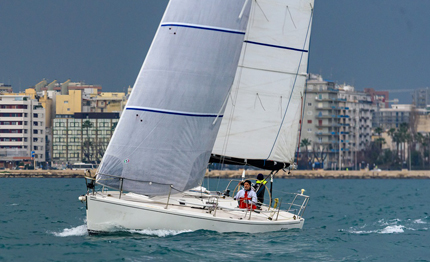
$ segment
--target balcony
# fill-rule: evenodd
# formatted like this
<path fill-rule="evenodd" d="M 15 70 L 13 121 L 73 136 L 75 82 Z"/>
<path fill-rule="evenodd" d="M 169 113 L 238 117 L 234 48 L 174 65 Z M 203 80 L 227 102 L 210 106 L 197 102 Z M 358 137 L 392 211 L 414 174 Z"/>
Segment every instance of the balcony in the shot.
<path fill-rule="evenodd" d="M 0 137 L 25 137 L 26 135 L 27 134 L 21 133 L 0 133 Z"/>
<path fill-rule="evenodd" d="M 0 141 L 0 145 L 3 146 L 22 146 L 26 143 L 23 141 Z"/>
<path fill-rule="evenodd" d="M 336 132 L 316 132 L 314 133 L 318 136 L 330 136 L 334 135 L 336 136 L 340 133 Z"/>
<path fill-rule="evenodd" d="M 321 119 L 336 118 L 336 115 L 317 115 L 316 118 Z"/>
<path fill-rule="evenodd" d="M 336 123 L 334 124 L 330 123 L 324 124 L 324 123 L 320 125 L 319 124 L 315 124 L 315 127 L 320 128 L 328 128 L 326 127 L 339 128 L 340 126 L 340 125 Z"/>
<path fill-rule="evenodd" d="M 0 129 L 15 129 L 13 130 L 18 129 L 22 129 L 25 127 L 22 125 L 0 125 Z"/>
<path fill-rule="evenodd" d="M 316 110 L 331 110 L 334 109 L 330 106 L 324 106 L 320 107 L 318 106 L 317 105 Z"/>
<path fill-rule="evenodd" d="M 316 144 L 337 144 L 340 142 L 336 140 L 330 140 L 328 141 L 320 141 L 314 143 Z"/>

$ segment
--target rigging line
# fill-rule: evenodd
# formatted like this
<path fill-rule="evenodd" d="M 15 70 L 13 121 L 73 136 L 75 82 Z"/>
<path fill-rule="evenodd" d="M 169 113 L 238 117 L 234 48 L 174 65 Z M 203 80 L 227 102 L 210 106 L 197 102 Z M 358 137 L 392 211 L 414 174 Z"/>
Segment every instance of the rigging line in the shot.
<path fill-rule="evenodd" d="M 247 68 L 247 69 L 263 71 L 268 72 L 279 73 L 283 74 L 294 75 L 295 77 L 296 73 L 297 72 L 291 72 L 275 70 L 261 68 L 246 66 L 240 65 L 242 66 L 238 66 L 238 67 L 243 68 Z M 298 74 L 302 76 L 307 76 L 307 74 Z"/>
<path fill-rule="evenodd" d="M 228 100 L 230 95 L 230 90 L 227 94 L 227 95 L 217 115 L 212 124 L 212 125 L 216 125 L 215 124 L 221 115 L 222 118 L 223 116 L 221 114 L 221 113 L 224 109 Z M 230 89 L 231 91 L 231 88 Z"/>
<path fill-rule="evenodd" d="M 289 12 L 291 20 L 295 28 L 296 29 L 297 29 L 296 25 L 295 25 L 292 15 L 290 11 L 289 6 L 287 6 L 287 11 Z"/>
<path fill-rule="evenodd" d="M 294 81 L 292 89 L 285 111 L 283 118 L 279 127 L 278 132 L 275 139 L 271 149 L 267 158 L 265 159 L 269 159 L 270 155 L 272 154 L 273 150 L 278 138 L 288 110 L 289 106 L 295 87 L 300 68 L 300 65 L 303 57 L 303 53 L 302 53 L 300 58 L 299 65 L 297 69 L 297 73 L 295 78 Z M 303 46 L 303 50 L 305 48 L 308 36 L 312 22 L 313 14 L 313 9 L 311 9 L 311 13 L 305 39 Z"/>
<path fill-rule="evenodd" d="M 264 107 L 260 97 L 258 93 L 256 93 L 257 97 L 259 100 L 262 107 L 264 111 L 266 111 Z"/>
<path fill-rule="evenodd" d="M 269 21 L 266 15 L 263 10 L 259 4 L 257 0 L 255 0 L 255 2 L 262 12 L 267 21 L 268 23 Z"/>

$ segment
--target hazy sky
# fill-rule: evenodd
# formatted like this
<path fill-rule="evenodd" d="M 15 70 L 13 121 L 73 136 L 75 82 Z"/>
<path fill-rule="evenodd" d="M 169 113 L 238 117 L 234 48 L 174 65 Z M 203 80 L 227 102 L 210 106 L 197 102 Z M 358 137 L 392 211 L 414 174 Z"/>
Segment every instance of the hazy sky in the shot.
<path fill-rule="evenodd" d="M 123 91 L 126 86 L 133 85 L 168 1 L 163 0 L 39 0 L 0 0 L 0 82 L 12 85 L 15 91 L 32 86 L 44 78 L 50 81 L 56 79 L 61 82 L 69 78 L 73 81 L 83 80 L 89 84 L 101 84 L 104 91 Z M 315 7 L 310 51 L 309 72 L 322 74 L 325 79 L 353 85 L 359 90 L 370 87 L 380 90 L 399 90 L 412 89 L 430 86 L 428 76 L 430 69 L 430 27 L 430 0 L 315 0 Z M 391 98 L 398 97 L 403 102 L 410 102 L 410 91 L 390 93 Z"/>

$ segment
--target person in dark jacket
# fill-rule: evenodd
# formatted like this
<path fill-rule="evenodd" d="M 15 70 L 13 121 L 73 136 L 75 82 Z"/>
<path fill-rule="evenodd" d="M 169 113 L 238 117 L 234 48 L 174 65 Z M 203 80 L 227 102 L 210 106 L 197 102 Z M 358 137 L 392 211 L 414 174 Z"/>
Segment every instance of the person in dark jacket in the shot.
<path fill-rule="evenodd" d="M 257 206 L 260 207 L 264 202 L 264 197 L 266 185 L 267 181 L 264 179 L 264 175 L 260 173 L 260 174 L 257 175 L 257 180 L 255 185 L 253 185 L 253 187 L 256 193 L 258 201 Z"/>

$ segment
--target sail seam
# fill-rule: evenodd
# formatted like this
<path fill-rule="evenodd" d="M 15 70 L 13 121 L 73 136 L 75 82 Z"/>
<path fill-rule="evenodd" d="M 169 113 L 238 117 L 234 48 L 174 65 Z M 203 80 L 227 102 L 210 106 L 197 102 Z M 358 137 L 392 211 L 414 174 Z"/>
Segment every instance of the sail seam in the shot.
<path fill-rule="evenodd" d="M 208 26 L 204 26 L 195 24 L 181 23 L 164 23 L 160 26 L 163 27 L 169 26 L 184 27 L 189 28 L 206 30 L 215 31 L 228 33 L 245 35 L 245 31 L 237 30 L 226 28 L 216 27 Z"/>
<path fill-rule="evenodd" d="M 207 113 L 198 113 L 179 111 L 167 110 L 151 108 L 141 107 L 126 107 L 126 110 L 131 110 L 144 111 L 148 112 L 157 113 L 168 114 L 185 116 L 202 117 L 223 117 L 223 115 L 221 115 L 214 113 L 215 114 Z"/>
<path fill-rule="evenodd" d="M 289 50 L 295 51 L 308 53 L 308 50 L 300 49 L 284 46 L 275 45 L 269 44 L 258 42 L 245 40 L 244 42 L 246 43 L 258 45 L 270 47 Z"/>

